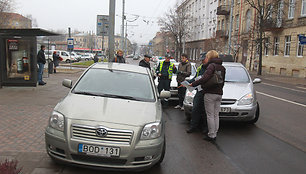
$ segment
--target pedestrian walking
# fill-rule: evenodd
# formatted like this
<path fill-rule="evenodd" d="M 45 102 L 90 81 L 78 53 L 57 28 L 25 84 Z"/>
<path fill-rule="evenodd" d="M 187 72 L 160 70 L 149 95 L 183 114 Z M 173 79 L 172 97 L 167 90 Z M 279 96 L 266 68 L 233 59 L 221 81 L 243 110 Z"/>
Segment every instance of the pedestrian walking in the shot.
<path fill-rule="evenodd" d="M 43 76 L 44 65 L 46 62 L 44 50 L 45 50 L 45 46 L 43 45 L 41 45 L 41 49 L 39 51 L 37 55 L 38 73 L 38 85 L 44 85 L 47 83 L 42 80 Z"/>
<path fill-rule="evenodd" d="M 186 87 L 181 86 L 181 84 L 184 80 L 185 82 L 186 77 L 189 77 L 191 74 L 191 65 L 189 61 L 188 62 L 188 58 L 187 54 L 182 54 L 181 59 L 181 61 L 178 67 L 177 75 L 178 91 L 179 103 L 176 107 L 175 105 L 175 109 L 181 109 L 182 111 L 184 110 L 183 103 L 185 96 L 186 91 Z"/>
<path fill-rule="evenodd" d="M 150 60 L 151 56 L 146 54 L 145 56 L 144 54 L 144 59 L 143 59 L 139 62 L 139 66 L 145 67 L 150 69 L 151 70 L 150 64 Z"/>
<path fill-rule="evenodd" d="M 112 62 L 121 63 L 126 63 L 124 58 L 123 57 L 123 51 L 122 50 L 118 50 L 116 53 L 116 55 L 114 59 L 113 58 Z"/>
<path fill-rule="evenodd" d="M 59 66 L 60 56 L 56 53 L 58 52 L 54 51 L 52 56 L 53 58 L 54 69 L 54 73 L 56 73 L 56 67 Z"/>
<path fill-rule="evenodd" d="M 194 90 L 196 90 L 196 93 L 193 99 L 193 105 L 191 115 L 190 125 L 188 129 L 185 131 L 188 133 L 192 133 L 196 131 L 199 127 L 202 127 L 203 133 L 206 134 L 207 134 L 208 130 L 207 125 L 207 118 L 204 105 L 204 93 L 202 89 L 203 88 L 198 87 Z M 204 64 L 204 63 L 206 55 L 205 53 L 200 59 L 202 61 L 201 65 L 197 68 L 197 72 L 195 77 L 187 82 L 191 83 L 193 82 L 197 79 L 200 79 L 204 73 L 206 69 L 206 67 Z"/>
<path fill-rule="evenodd" d="M 211 78 L 212 78 L 215 71 L 220 73 L 223 79 L 225 78 L 225 69 L 223 65 L 222 67 L 222 61 L 219 57 L 218 53 L 214 50 L 212 50 L 207 53 L 204 63 L 207 64 L 207 68 L 204 74 L 201 78 L 202 79 L 197 80 L 191 84 L 189 85 L 194 87 L 199 85 L 203 88 L 204 92 L 204 103 L 207 116 L 208 130 L 208 134 L 204 136 L 204 139 L 208 141 L 213 141 L 216 139 L 218 130 L 219 128 L 219 116 L 221 101 L 223 93 L 224 79 L 222 83 L 223 84 L 216 85 L 209 87 L 205 87 L 205 83 Z"/>
<path fill-rule="evenodd" d="M 159 64 L 156 70 L 156 73 L 159 79 L 157 80 L 159 81 L 158 86 L 158 90 L 159 94 L 162 90 L 170 91 L 170 85 L 172 78 L 174 72 L 175 74 L 177 70 L 174 64 L 171 62 L 170 61 L 171 56 L 170 55 L 166 55 L 165 60 L 159 63 Z"/>
<path fill-rule="evenodd" d="M 94 57 L 94 63 L 97 63 L 99 61 L 98 54 L 97 52 Z"/>

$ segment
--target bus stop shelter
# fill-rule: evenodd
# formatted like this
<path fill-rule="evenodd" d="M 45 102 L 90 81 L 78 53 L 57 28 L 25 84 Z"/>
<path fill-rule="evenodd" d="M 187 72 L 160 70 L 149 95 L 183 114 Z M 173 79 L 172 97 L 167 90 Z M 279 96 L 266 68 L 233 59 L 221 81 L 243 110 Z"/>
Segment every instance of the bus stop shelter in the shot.
<path fill-rule="evenodd" d="M 36 28 L 34 29 L 0 29 L 0 86 L 37 86 L 37 43 L 36 36 L 53 36 L 59 34 Z"/>

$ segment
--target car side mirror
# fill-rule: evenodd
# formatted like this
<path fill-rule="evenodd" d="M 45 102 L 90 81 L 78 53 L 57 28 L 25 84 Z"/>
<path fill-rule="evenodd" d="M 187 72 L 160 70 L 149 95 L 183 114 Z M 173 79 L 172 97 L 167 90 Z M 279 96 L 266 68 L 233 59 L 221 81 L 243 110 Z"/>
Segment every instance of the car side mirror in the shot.
<path fill-rule="evenodd" d="M 253 84 L 260 83 L 261 83 L 261 79 L 260 78 L 256 78 L 253 80 Z"/>
<path fill-rule="evenodd" d="M 170 91 L 166 91 L 164 90 L 160 92 L 160 94 L 159 98 L 161 99 L 170 98 L 171 96 L 171 95 Z"/>
<path fill-rule="evenodd" d="M 62 85 L 68 88 L 72 88 L 72 80 L 68 79 L 64 79 L 62 83 Z"/>

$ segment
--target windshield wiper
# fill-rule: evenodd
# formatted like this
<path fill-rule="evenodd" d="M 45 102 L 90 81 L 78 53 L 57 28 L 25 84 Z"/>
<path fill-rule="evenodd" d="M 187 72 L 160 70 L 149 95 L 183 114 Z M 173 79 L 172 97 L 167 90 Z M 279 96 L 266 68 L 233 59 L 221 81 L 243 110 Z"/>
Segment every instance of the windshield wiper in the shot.
<path fill-rule="evenodd" d="M 76 94 L 88 95 L 95 96 L 100 96 L 100 94 L 89 92 L 81 91 L 77 91 L 79 92 L 73 92 Z"/>
<path fill-rule="evenodd" d="M 102 94 L 101 96 L 105 97 L 116 98 L 127 99 L 132 100 L 141 101 L 141 100 L 131 96 L 125 96 L 110 94 Z"/>

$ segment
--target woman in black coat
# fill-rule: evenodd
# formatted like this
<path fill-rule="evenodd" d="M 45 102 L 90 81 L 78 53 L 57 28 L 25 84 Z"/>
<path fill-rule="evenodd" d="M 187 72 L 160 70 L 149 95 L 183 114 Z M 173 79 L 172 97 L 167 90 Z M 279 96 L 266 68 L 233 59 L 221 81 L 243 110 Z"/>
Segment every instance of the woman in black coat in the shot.
<path fill-rule="evenodd" d="M 56 52 L 55 50 L 53 53 L 53 59 L 54 69 L 54 73 L 56 73 L 56 67 L 59 66 L 60 57 Z"/>

